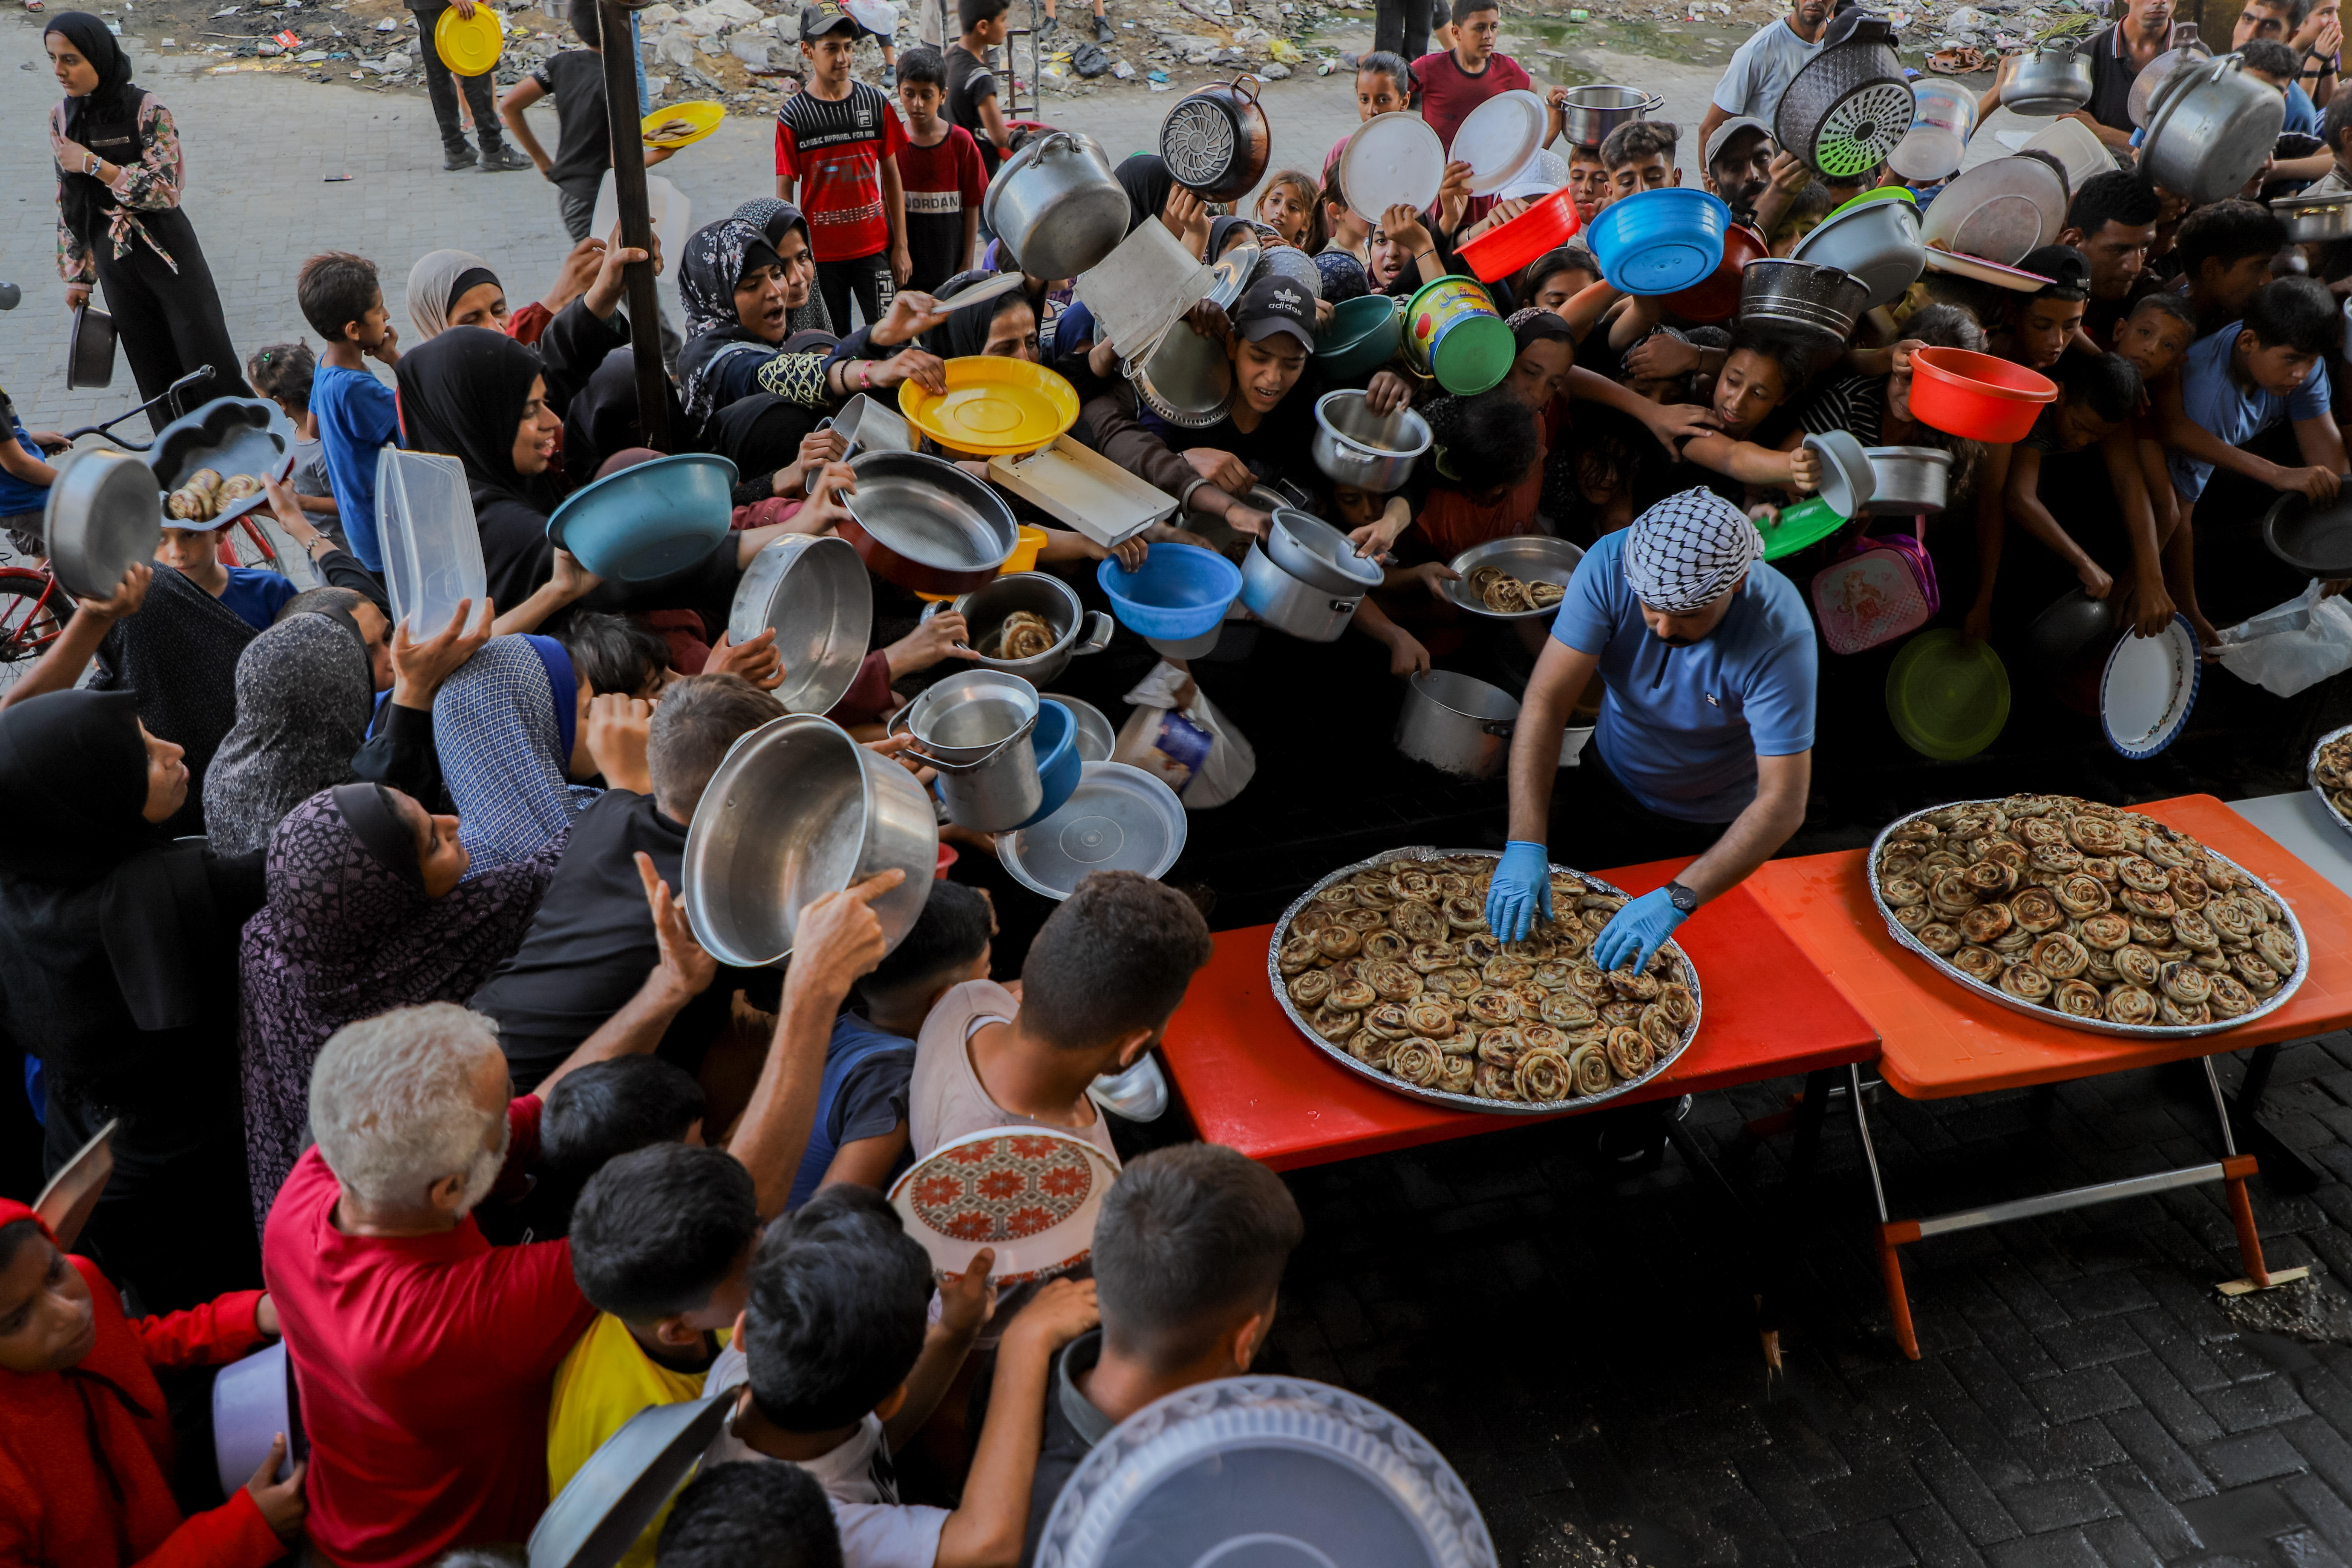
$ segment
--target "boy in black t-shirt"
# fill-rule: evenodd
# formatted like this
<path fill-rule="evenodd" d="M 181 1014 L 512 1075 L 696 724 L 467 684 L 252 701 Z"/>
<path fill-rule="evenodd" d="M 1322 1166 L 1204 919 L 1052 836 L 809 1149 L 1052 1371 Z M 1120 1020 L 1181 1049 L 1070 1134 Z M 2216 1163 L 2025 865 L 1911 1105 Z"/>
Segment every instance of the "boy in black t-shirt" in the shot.
<path fill-rule="evenodd" d="M 992 179 L 1004 156 L 1011 151 L 1012 133 L 999 103 L 995 78 L 989 65 L 992 50 L 1004 42 L 1009 27 L 1009 0 L 959 0 L 958 16 L 962 33 L 958 42 L 943 51 L 946 86 L 946 115 L 950 123 L 970 133 L 979 148 L 986 178 Z"/>
<path fill-rule="evenodd" d="M 989 184 L 979 148 L 969 132 L 940 119 L 945 94 L 945 68 L 940 51 L 927 45 L 910 48 L 900 60 L 898 90 L 908 126 L 908 141 L 898 155 L 907 211 L 907 235 L 912 267 L 907 288 L 929 292 L 971 264 L 977 247 L 980 204 Z"/>
<path fill-rule="evenodd" d="M 555 54 L 506 92 L 499 102 L 499 116 L 512 139 L 547 180 L 558 186 L 560 212 L 570 237 L 576 242 L 587 237 L 604 174 L 610 165 L 608 123 L 603 74 L 600 22 L 595 0 L 571 0 L 570 20 L 584 47 Z M 561 121 L 557 154 L 551 158 L 532 131 L 523 111 L 530 104 L 552 97 Z M 647 149 L 644 158 L 648 168 L 668 159 L 673 149 Z"/>

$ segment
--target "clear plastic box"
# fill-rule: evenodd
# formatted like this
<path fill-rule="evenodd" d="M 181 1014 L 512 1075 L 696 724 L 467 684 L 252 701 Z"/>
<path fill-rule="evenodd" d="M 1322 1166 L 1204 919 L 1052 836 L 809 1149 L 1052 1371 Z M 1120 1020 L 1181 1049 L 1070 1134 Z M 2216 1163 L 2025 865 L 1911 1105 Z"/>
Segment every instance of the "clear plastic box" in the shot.
<path fill-rule="evenodd" d="M 477 616 L 487 592 L 487 574 L 467 479 L 459 458 L 406 451 L 387 445 L 380 454 L 376 495 L 378 535 L 395 619 L 407 625 L 413 637 L 423 639 L 447 626 L 460 600 L 473 600 Z"/>

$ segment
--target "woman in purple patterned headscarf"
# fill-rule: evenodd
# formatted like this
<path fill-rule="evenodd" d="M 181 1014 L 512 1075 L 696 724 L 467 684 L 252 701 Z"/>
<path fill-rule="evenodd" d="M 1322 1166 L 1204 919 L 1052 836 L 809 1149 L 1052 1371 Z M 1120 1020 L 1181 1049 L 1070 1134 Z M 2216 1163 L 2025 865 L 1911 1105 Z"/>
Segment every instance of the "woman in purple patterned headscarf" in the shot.
<path fill-rule="evenodd" d="M 535 853 L 468 879 L 456 817 L 432 817 L 409 795 L 363 782 L 320 791 L 289 813 L 271 836 L 267 864 L 268 900 L 245 927 L 240 950 L 242 997 L 239 1034 L 248 1167 L 257 1230 L 307 1137 L 309 1089 L 313 1062 L 327 1038 L 344 1025 L 403 1006 L 435 1001 L 463 1002 L 521 943 L 568 837 L 568 828 L 541 844 Z"/>

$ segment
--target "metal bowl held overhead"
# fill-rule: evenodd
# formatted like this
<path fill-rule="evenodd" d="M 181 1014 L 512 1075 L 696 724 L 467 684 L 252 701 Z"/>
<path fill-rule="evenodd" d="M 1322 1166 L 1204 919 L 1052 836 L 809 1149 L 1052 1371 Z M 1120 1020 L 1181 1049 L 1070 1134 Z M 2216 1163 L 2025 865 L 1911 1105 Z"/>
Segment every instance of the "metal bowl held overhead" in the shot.
<path fill-rule="evenodd" d="M 1805 436 L 1802 445 L 1822 458 L 1823 473 L 1819 494 L 1842 516 L 1849 519 L 1864 510 L 1875 493 L 1875 474 L 1865 447 L 1850 432 L 1839 430 Z"/>
<path fill-rule="evenodd" d="M 155 476 L 146 464 L 132 454 L 107 448 L 93 448 L 68 455 L 60 461 L 44 509 L 43 531 L 53 570 L 65 588 L 78 598 L 105 598 L 112 594 L 131 564 L 151 560 L 161 539 L 161 507 Z"/>
<path fill-rule="evenodd" d="M 1792 259 L 1839 268 L 1861 280 L 1868 290 L 1864 310 L 1887 304 L 1900 298 L 1926 269 L 1926 253 L 1921 239 L 1921 219 L 1913 200 L 1894 198 L 1850 205 L 1813 228 L 1792 252 Z"/>
<path fill-rule="evenodd" d="M 1613 84 L 1593 84 L 1569 88 L 1560 104 L 1563 139 L 1578 146 L 1597 149 L 1618 126 L 1652 115 L 1664 107 L 1664 99 L 1634 88 Z"/>
<path fill-rule="evenodd" d="M 2242 71 L 2242 60 L 2234 54 L 2192 68 L 2177 69 L 2155 93 L 2138 164 L 2143 177 L 2199 205 L 2223 200 L 2243 185 L 2271 156 L 2284 121 L 2284 101 L 2277 89 Z"/>
<path fill-rule="evenodd" d="M 1118 762 L 1084 762 L 1078 787 L 1060 809 L 1041 821 L 999 836 L 995 842 L 1001 864 L 1016 881 L 1050 900 L 1066 900 L 1084 878 L 1096 871 L 1129 870 L 1154 879 L 1164 875 L 1180 857 L 1189 833 L 1185 811 L 1176 794 L 1156 775 Z"/>
<path fill-rule="evenodd" d="M 1853 178 L 1877 167 L 1909 131 L 1916 110 L 1912 89 L 1894 52 L 1895 37 L 1885 16 L 1856 9 L 1833 17 L 1823 35 L 1822 47 L 1790 80 L 1773 117 L 1776 142 L 1816 171 L 1832 178 Z"/>
<path fill-rule="evenodd" d="M 977 832 L 998 832 L 1017 826 L 1037 814 L 1044 797 L 1033 738 L 1041 710 L 1036 689 L 1020 678 L 995 671 L 977 670 L 950 676 L 929 688 L 891 721 L 890 733 L 912 733 L 916 742 L 907 754 L 940 771 L 939 789 L 952 822 Z"/>
<path fill-rule="evenodd" d="M 1009 507 L 992 488 L 950 462 L 917 453 L 869 452 L 852 461 L 857 489 L 844 500 L 851 518 L 838 529 L 874 574 L 910 591 L 950 595 L 976 589 L 993 578 L 1018 543 L 1018 526 Z"/>
<path fill-rule="evenodd" d="M 1188 321 L 1180 318 L 1144 353 L 1125 361 L 1124 371 L 1141 402 L 1166 421 L 1181 428 L 1205 428 L 1223 418 L 1233 397 L 1232 364 L 1226 350 L 1217 339 L 1195 332 Z"/>
<path fill-rule="evenodd" d="M 2287 239 L 2292 243 L 2332 242 L 2352 237 L 2352 192 L 2337 192 L 2317 195 L 2299 195 L 2275 198 L 2267 205 L 2287 225 Z"/>
<path fill-rule="evenodd" d="M 1433 441 L 1433 433 L 1425 419 L 1407 406 L 1382 415 L 1370 409 L 1368 391 L 1343 390 L 1326 393 L 1317 402 L 1314 412 L 1317 428 L 1310 453 L 1318 469 L 1330 480 L 1381 495 L 1401 489 Z"/>
<path fill-rule="evenodd" d="M 2052 40 L 2021 58 L 2001 88 L 2000 103 L 2021 116 L 2044 117 L 2066 114 L 2082 109 L 2089 102 L 2094 88 L 2092 54 L 2074 47 L 2076 40 Z"/>
<path fill-rule="evenodd" d="M 999 172 L 987 197 L 991 223 L 1030 277 L 1073 279 L 1105 260 L 1126 236 L 1131 206 L 1125 192 L 1118 184 L 1098 144 L 1070 132 L 1050 132 L 1024 148 Z"/>
<path fill-rule="evenodd" d="M 1868 286 L 1842 268 L 1790 259 L 1769 258 L 1751 262 L 1742 272 L 1740 319 L 1748 322 L 1768 321 L 1808 333 L 1832 338 L 1842 344 L 1851 336 L 1870 296 Z"/>
<path fill-rule="evenodd" d="M 771 629 L 785 674 L 773 694 L 789 712 L 824 714 L 838 702 L 853 683 L 866 654 L 872 621 L 872 584 L 854 547 L 841 538 L 789 534 L 772 541 L 757 554 L 738 585 L 726 630 L 730 643 L 739 646 Z"/>
<path fill-rule="evenodd" d="M 1868 515 L 1913 515 L 1938 513 L 1948 505 L 1951 454 L 1939 448 L 1922 447 L 1883 447 L 1865 449 L 1874 478 L 1874 490 L 1862 510 Z"/>
<path fill-rule="evenodd" d="M 1483 568 L 1493 567 L 1528 583 L 1550 583 L 1566 589 L 1583 556 L 1583 548 L 1570 542 L 1544 535 L 1526 534 L 1489 541 L 1460 552 L 1449 564 L 1461 580 L 1440 582 L 1440 589 L 1452 603 L 1473 615 L 1498 620 L 1531 620 L 1556 615 L 1558 605 L 1517 611 L 1491 609 L 1469 586 L 1469 574 Z"/>
<path fill-rule="evenodd" d="M 1075 658 L 1099 653 L 1114 636 L 1113 617 L 1102 611 L 1085 612 L 1076 591 L 1047 572 L 1008 573 L 948 604 L 935 604 L 925 610 L 925 620 L 944 608 L 966 616 L 968 646 L 974 650 L 975 667 L 1016 676 L 1036 686 L 1057 678 Z M 1055 640 L 1045 651 L 1020 658 L 1005 658 L 988 651 L 997 647 L 1007 618 L 1024 612 L 1042 617 L 1053 630 Z"/>
<path fill-rule="evenodd" d="M 2211 52 L 2202 43 L 2193 41 L 2158 55 L 2135 77 L 2127 96 L 2127 116 L 2135 126 L 2145 128 L 2155 95 L 2176 69 L 2211 60 Z"/>
<path fill-rule="evenodd" d="M 906 879 L 872 903 L 888 948 L 904 939 L 928 900 L 938 861 L 938 828 L 930 797 L 905 767 L 861 745 L 834 723 L 814 715 L 785 715 L 746 734 L 729 751 L 695 809 L 682 860 L 682 900 L 696 938 L 721 962 L 747 967 L 781 964 L 792 952 L 799 915 L 811 901 L 896 868 Z"/>
<path fill-rule="evenodd" d="M 2036 247 L 2053 241 L 2064 226 L 2068 195 L 2065 180 L 2056 168 L 2038 158 L 2020 154 L 1991 160 L 1958 175 L 1931 204 L 1921 226 L 1921 239 L 1928 246 L 2012 267 Z"/>
<path fill-rule="evenodd" d="M 1381 583 L 1383 574 L 1378 561 L 1358 555 L 1348 535 L 1307 511 L 1286 506 L 1275 510 L 1263 545 L 1270 561 L 1294 578 L 1328 594 L 1360 596 Z"/>
<path fill-rule="evenodd" d="M 1243 563 L 1241 600 L 1265 625 L 1305 641 L 1325 643 L 1338 640 L 1361 604 L 1361 589 L 1341 595 L 1298 578 L 1274 563 L 1258 544 L 1253 543 Z"/>

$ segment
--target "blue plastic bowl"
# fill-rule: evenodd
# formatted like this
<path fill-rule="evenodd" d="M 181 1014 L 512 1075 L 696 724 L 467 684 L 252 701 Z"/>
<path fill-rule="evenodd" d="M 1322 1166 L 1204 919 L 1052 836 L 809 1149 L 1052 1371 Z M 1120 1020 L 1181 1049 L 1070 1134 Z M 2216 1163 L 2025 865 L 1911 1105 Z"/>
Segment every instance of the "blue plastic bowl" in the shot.
<path fill-rule="evenodd" d="M 648 461 L 604 478 L 570 496 L 547 521 L 549 541 L 574 555 L 589 571 L 608 581 L 642 583 L 668 575 L 701 562 L 727 536 L 732 511 L 730 493 L 739 475 L 732 461 L 708 454 L 680 454 Z"/>
<path fill-rule="evenodd" d="M 1608 282 L 1624 293 L 1643 296 L 1670 294 L 1698 284 L 1720 267 L 1731 218 L 1728 205 L 1717 196 L 1699 190 L 1672 187 L 1642 192 L 1610 203 L 1586 230 L 1586 239 Z"/>
<path fill-rule="evenodd" d="M 1117 620 L 1142 637 L 1173 641 L 1201 637 L 1218 626 L 1241 587 L 1240 569 L 1213 551 L 1185 544 L 1156 543 L 1149 546 L 1143 567 L 1130 574 L 1114 557 L 1099 563 L 1097 580 L 1111 601 Z"/>
<path fill-rule="evenodd" d="M 1044 794 L 1041 806 L 1034 816 L 1017 826 L 1022 828 L 1031 826 L 1054 814 L 1068 802 L 1081 780 L 1083 761 L 1077 750 L 1076 720 L 1068 709 L 1060 703 L 1046 699 L 1040 703 L 1039 715 L 1033 732 L 1033 745 Z"/>

